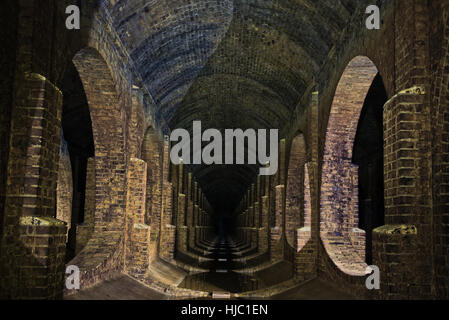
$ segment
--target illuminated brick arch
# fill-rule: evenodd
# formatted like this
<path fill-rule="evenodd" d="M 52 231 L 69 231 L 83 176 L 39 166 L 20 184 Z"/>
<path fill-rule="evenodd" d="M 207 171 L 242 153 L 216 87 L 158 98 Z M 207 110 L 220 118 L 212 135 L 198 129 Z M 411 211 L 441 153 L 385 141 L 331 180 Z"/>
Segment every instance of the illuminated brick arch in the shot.
<path fill-rule="evenodd" d="M 365 99 L 378 71 L 373 62 L 368 57 L 358 56 L 351 61 L 345 69 L 337 87 L 332 105 L 327 129 L 322 172 L 320 227 L 321 238 L 327 253 L 338 268 L 346 274 L 359 276 L 365 275 L 367 265 L 365 261 L 365 232 L 358 228 L 358 167 L 352 163 L 353 147 L 361 112 Z"/>
<path fill-rule="evenodd" d="M 95 208 L 94 229 L 92 237 L 84 248 L 69 264 L 78 266 L 81 271 L 81 287 L 86 288 L 100 281 L 108 278 L 120 270 L 123 252 L 123 241 L 122 237 L 124 226 L 126 199 L 126 160 L 124 142 L 124 131 L 122 118 L 123 108 L 119 100 L 115 84 L 107 64 L 97 50 L 93 48 L 85 48 L 75 55 L 73 62 L 78 72 L 84 88 L 90 112 L 95 150 Z"/>

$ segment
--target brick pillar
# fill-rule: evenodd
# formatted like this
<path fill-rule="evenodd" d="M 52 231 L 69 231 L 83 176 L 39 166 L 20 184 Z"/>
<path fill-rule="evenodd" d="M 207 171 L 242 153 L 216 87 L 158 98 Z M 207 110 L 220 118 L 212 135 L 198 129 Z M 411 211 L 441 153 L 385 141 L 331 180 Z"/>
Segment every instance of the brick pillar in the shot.
<path fill-rule="evenodd" d="M 143 277 L 148 269 L 150 258 L 149 254 L 150 234 L 150 226 L 145 224 L 145 220 L 147 172 L 147 165 L 145 161 L 133 158 L 129 160 L 128 169 L 128 183 L 127 194 L 126 217 L 124 267 L 125 272 L 136 277 Z"/>
<path fill-rule="evenodd" d="M 64 223 L 53 218 L 56 211 L 56 183 L 58 179 L 58 170 L 60 143 L 62 93 L 43 76 L 36 74 L 25 74 L 17 86 L 15 104 L 13 108 L 11 126 L 11 140 L 7 176 L 7 186 L 5 203 L 4 230 L 1 244 L 2 248 L 0 297 L 14 299 L 48 299 L 61 298 L 63 288 L 66 228 Z"/>
<path fill-rule="evenodd" d="M 432 188 L 432 132 L 431 119 L 430 90 L 431 60 L 430 56 L 429 21 L 434 18 L 430 16 L 427 2 L 414 0 L 409 2 L 401 1 L 396 3 L 396 11 L 402 15 L 396 15 L 395 28 L 395 69 L 396 75 L 395 88 L 397 93 L 384 105 L 384 139 L 385 221 L 386 225 L 373 231 L 373 263 L 379 266 L 380 270 L 387 270 L 381 284 L 382 298 L 412 298 L 432 296 L 435 292 L 435 284 L 433 260 L 433 240 Z"/>
<path fill-rule="evenodd" d="M 158 254 L 158 245 L 160 232 L 162 204 L 162 168 L 161 170 L 162 155 L 160 141 L 154 128 L 150 127 L 145 134 L 142 147 L 142 159 L 146 161 L 147 165 L 147 180 L 145 220 L 145 224 L 150 225 L 150 244 L 151 260 L 154 260 Z"/>
<path fill-rule="evenodd" d="M 249 227 L 253 228 L 255 226 L 254 221 L 255 223 L 255 218 L 256 214 L 254 209 L 254 205 L 256 202 L 256 185 L 253 183 L 251 186 L 251 207 L 250 216 Z"/>
<path fill-rule="evenodd" d="M 289 159 L 289 167 L 287 171 L 286 203 L 285 214 L 285 229 L 286 239 L 288 243 L 292 248 L 296 247 L 295 231 L 303 225 L 303 218 L 302 216 L 303 208 L 302 204 L 304 196 L 304 166 L 306 154 L 306 147 L 303 134 L 294 137 L 291 143 L 291 147 Z"/>
<path fill-rule="evenodd" d="M 268 231 L 269 225 L 268 221 L 269 209 L 269 197 L 267 196 L 263 196 L 261 200 L 261 227 L 259 228 L 258 241 L 258 247 L 259 253 L 263 253 L 267 251 L 268 249 Z"/>
<path fill-rule="evenodd" d="M 304 227 L 296 231 L 297 245 L 295 259 L 295 276 L 299 281 L 313 278 L 318 272 L 319 261 L 320 231 L 320 187 L 319 158 L 319 149 L 318 100 L 319 92 L 312 92 L 306 113 L 307 125 L 307 156 L 306 158 L 309 162 L 304 165 Z"/>
<path fill-rule="evenodd" d="M 311 219 L 312 209 L 310 184 L 309 179 L 310 181 L 309 174 L 309 167 L 311 166 L 309 163 L 304 166 L 304 187 L 303 185 L 304 193 L 304 226 L 297 230 L 296 241 L 296 246 L 295 248 L 298 253 L 307 243 L 311 237 Z"/>
<path fill-rule="evenodd" d="M 251 205 L 248 209 L 248 222 L 247 227 L 252 228 L 254 225 L 253 221 L 254 217 L 254 208 L 252 203 Z"/>
<path fill-rule="evenodd" d="M 145 122 L 144 117 L 144 97 L 142 89 L 140 87 L 133 85 L 131 91 L 132 99 L 131 110 L 131 114 L 129 118 L 129 123 L 127 127 L 128 131 L 127 137 L 128 151 L 131 157 L 137 158 L 141 158 L 142 154 L 142 144 L 144 136 L 144 128 L 143 123 Z"/>
<path fill-rule="evenodd" d="M 256 189 L 256 200 L 254 205 L 255 209 L 254 221 L 254 225 L 256 228 L 260 228 L 260 220 L 261 208 L 260 204 L 261 198 L 261 177 L 259 174 L 257 178 Z"/>
<path fill-rule="evenodd" d="M 164 146 L 163 159 L 163 191 L 162 198 L 163 200 L 162 205 L 161 226 L 160 241 L 159 245 L 160 253 L 160 257 L 167 261 L 171 261 L 174 257 L 175 246 L 176 238 L 176 227 L 172 225 L 173 199 L 173 187 L 172 183 L 168 182 L 169 174 L 170 160 L 169 156 L 170 152 L 170 148 L 169 141 L 168 137 L 165 137 Z"/>
<path fill-rule="evenodd" d="M 177 243 L 177 248 L 178 250 L 183 252 L 187 252 L 188 248 L 188 229 L 186 225 L 184 224 L 186 212 L 186 196 L 183 194 L 179 194 L 178 197 L 178 216 L 177 235 L 176 239 Z M 179 218 L 179 216 L 185 217 L 183 219 Z"/>
<path fill-rule="evenodd" d="M 197 207 L 198 188 L 198 184 L 195 180 L 195 182 L 193 182 L 192 195 L 192 201 L 190 209 L 188 213 L 191 217 L 191 224 L 189 228 L 189 246 L 190 248 L 194 248 L 196 247 L 195 242 L 196 235 L 197 217 Z"/>
<path fill-rule="evenodd" d="M 284 215 L 284 211 L 285 187 L 284 185 L 280 185 L 275 188 L 276 192 L 275 211 L 275 226 L 271 230 L 271 244 L 270 248 L 271 258 L 272 261 L 276 261 L 282 259 L 283 255 L 283 244 L 281 240 L 283 231 L 283 223 L 282 223 Z"/>
<path fill-rule="evenodd" d="M 399 297 L 425 296 L 430 294 L 430 273 L 431 267 L 427 259 L 430 241 L 427 237 L 430 230 L 430 190 L 428 185 L 430 160 L 430 147 L 428 143 L 430 129 L 427 125 L 428 110 L 425 101 L 425 93 L 422 88 L 413 88 L 397 94 L 384 105 L 384 117 L 385 147 L 384 153 L 385 163 L 385 226 L 373 230 L 373 264 L 377 265 L 381 270 L 390 270 L 395 265 L 400 265 L 405 274 L 397 278 L 395 273 L 385 271 L 384 276 L 382 291 L 386 298 Z"/>

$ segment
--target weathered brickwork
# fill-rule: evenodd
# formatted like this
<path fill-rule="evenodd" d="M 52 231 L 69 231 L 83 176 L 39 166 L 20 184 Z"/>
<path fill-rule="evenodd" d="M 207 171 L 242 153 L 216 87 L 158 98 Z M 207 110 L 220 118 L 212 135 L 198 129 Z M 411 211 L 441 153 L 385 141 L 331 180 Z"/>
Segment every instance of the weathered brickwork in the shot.
<path fill-rule="evenodd" d="M 299 187 L 304 190 L 304 214 L 303 212 L 304 225 L 300 228 L 296 228 L 295 233 L 296 251 L 300 252 L 309 241 L 311 236 L 311 224 L 312 212 L 311 193 L 309 173 L 312 170 L 308 169 L 311 167 L 310 162 L 304 166 L 304 185 Z"/>
<path fill-rule="evenodd" d="M 0 50 L 0 128 L 0 240 L 3 232 L 4 206 L 6 189 L 7 171 L 10 137 L 10 128 L 12 104 L 13 95 L 14 73 L 16 65 L 16 57 L 18 17 L 18 6 L 17 1 L 9 0 L 3 2 L 1 10 L 0 27 L 3 31 L 0 40 L 3 44 Z"/>
<path fill-rule="evenodd" d="M 85 248 L 71 263 L 78 266 L 82 271 L 81 286 L 85 288 L 121 269 L 121 263 L 116 262 L 121 260 L 123 248 L 123 236 L 126 201 L 126 160 L 124 152 L 124 132 L 121 123 L 121 109 L 113 80 L 106 64 L 96 49 L 89 48 L 79 52 L 74 59 L 74 63 L 80 75 L 89 105 L 95 148 L 95 164 L 96 186 L 94 233 L 92 238 L 87 244 Z M 95 251 L 95 259 L 90 258 Z"/>
<path fill-rule="evenodd" d="M 358 123 L 364 100 L 372 83 L 378 71 L 372 62 L 366 57 L 356 57 L 349 64 L 342 76 L 336 91 L 327 130 L 322 177 L 321 210 L 321 234 L 326 250 L 339 268 L 346 273 L 357 275 L 364 275 L 366 267 L 365 261 L 364 232 L 358 228 L 358 171 L 356 166 L 352 164 L 352 151 Z"/>
<path fill-rule="evenodd" d="M 152 227 L 155 232 L 158 232 L 160 225 L 161 201 L 161 166 L 162 160 L 161 155 L 161 151 L 156 134 L 153 128 L 148 128 L 143 142 L 142 151 L 142 157 L 147 163 L 147 193 L 146 204 L 146 220 Z"/>
<path fill-rule="evenodd" d="M 434 221 L 435 227 L 435 261 L 436 267 L 434 280 L 436 293 L 440 296 L 447 298 L 449 297 L 449 289 L 448 285 L 449 281 L 449 234 L 448 230 L 449 220 L 449 198 L 447 195 L 449 177 L 448 162 L 449 146 L 447 136 L 449 127 L 448 122 L 449 118 L 447 92 L 449 84 L 449 75 L 447 71 L 449 60 L 449 29 L 448 2 L 440 7 L 436 3 L 431 16 L 438 17 L 439 13 L 443 12 L 440 19 L 436 20 L 431 34 L 435 37 L 432 42 L 435 46 L 430 50 L 434 55 L 431 60 L 436 65 L 432 68 L 434 73 L 433 80 L 433 104 L 437 107 L 433 109 L 433 115 L 432 128 L 434 128 L 432 149 L 434 150 L 433 161 L 433 175 L 434 179 L 433 186 L 434 201 L 436 204 L 433 208 Z"/>
<path fill-rule="evenodd" d="M 25 280 L 21 269 L 26 265 L 30 267 L 38 266 L 40 262 L 33 259 L 33 253 L 28 244 L 23 242 L 24 230 L 21 226 L 22 219 L 43 219 L 55 217 L 56 207 L 55 192 L 58 178 L 59 148 L 61 135 L 60 130 L 62 96 L 60 90 L 42 76 L 37 74 L 25 74 L 18 90 L 11 121 L 11 143 L 9 155 L 8 175 L 5 205 L 5 212 L 3 228 L 1 269 L 2 295 L 6 297 L 19 298 L 38 298 L 42 296 L 37 291 L 26 291 L 29 279 Z M 50 225 L 60 224 L 61 228 L 51 228 L 44 232 L 48 237 L 61 236 L 61 243 L 65 243 L 65 227 L 63 223 L 51 220 Z M 42 292 L 47 292 L 43 296 L 49 298 L 56 298 L 53 288 L 61 285 L 61 279 L 54 279 L 53 284 L 49 281 L 42 284 Z M 48 260 L 56 270 L 60 269 L 64 259 L 64 251 L 61 260 Z M 45 260 L 47 254 L 43 250 L 39 257 Z M 29 275 L 28 278 L 33 278 L 32 267 Z M 32 235 L 25 241 L 31 241 Z M 53 245 L 58 245 L 59 239 Z"/>
<path fill-rule="evenodd" d="M 407 230 L 413 230 L 421 241 L 409 241 L 408 232 L 401 233 L 392 239 L 387 235 L 381 236 L 377 234 L 378 247 L 385 241 L 389 248 L 379 248 L 378 256 L 375 262 L 386 264 L 387 271 L 399 263 L 406 264 L 415 259 L 413 266 L 409 266 L 406 275 L 414 278 L 392 284 L 389 293 L 394 294 L 414 296 L 418 291 L 422 295 L 430 294 L 431 275 L 428 271 L 431 266 L 426 263 L 430 243 L 426 235 L 431 231 L 426 223 L 428 211 L 428 204 L 426 198 L 420 191 L 419 187 L 425 163 L 423 157 L 426 153 L 420 147 L 420 136 L 427 133 L 422 132 L 424 120 L 423 107 L 423 93 L 418 89 L 406 92 L 400 93 L 392 98 L 384 107 L 385 153 L 385 199 L 386 229 L 382 228 L 376 229 L 376 233 L 386 233 L 397 225 L 401 225 Z M 391 254 L 391 258 L 387 259 L 381 254 Z M 402 258 L 398 263 L 393 257 Z M 404 240 L 398 239 L 400 235 L 404 235 Z M 409 289 L 414 291 L 408 293 Z M 399 233 L 390 231 L 389 233 Z"/>
<path fill-rule="evenodd" d="M 22 287 L 13 298 L 26 299 L 58 299 L 62 298 L 62 293 L 65 267 L 64 269 L 66 238 L 66 230 L 65 223 L 50 217 L 41 218 L 29 216 L 20 218 L 20 233 L 19 242 L 21 243 L 26 254 L 21 262 L 19 269 L 20 276 L 17 284 L 12 284 L 13 286 Z"/>

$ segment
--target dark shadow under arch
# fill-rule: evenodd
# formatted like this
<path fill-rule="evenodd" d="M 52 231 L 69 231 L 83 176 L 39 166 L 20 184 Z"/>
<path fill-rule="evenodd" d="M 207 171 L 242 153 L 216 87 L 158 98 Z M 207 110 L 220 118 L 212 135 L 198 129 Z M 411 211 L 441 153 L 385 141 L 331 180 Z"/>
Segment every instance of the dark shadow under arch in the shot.
<path fill-rule="evenodd" d="M 358 174 L 359 228 L 366 232 L 366 263 L 372 265 L 372 230 L 385 224 L 384 191 L 384 161 L 383 116 L 383 107 L 388 99 L 381 75 L 377 74 L 367 95 L 361 112 L 353 150 L 353 163 L 358 166 Z"/>
<path fill-rule="evenodd" d="M 95 156 L 95 150 L 93 137 L 92 124 L 88 102 L 79 74 L 73 63 L 70 63 L 66 70 L 62 84 L 63 99 L 62 124 L 63 137 L 67 143 L 67 149 L 61 148 L 61 158 L 70 158 L 70 165 L 72 177 L 72 193 L 71 210 L 68 237 L 66 260 L 67 262 L 74 258 L 77 245 L 77 227 L 84 222 L 84 214 L 86 194 L 86 183 L 88 159 Z M 69 154 L 64 154 L 66 149 Z M 66 168 L 60 168 L 61 171 Z M 66 163 L 62 160 L 62 164 Z"/>

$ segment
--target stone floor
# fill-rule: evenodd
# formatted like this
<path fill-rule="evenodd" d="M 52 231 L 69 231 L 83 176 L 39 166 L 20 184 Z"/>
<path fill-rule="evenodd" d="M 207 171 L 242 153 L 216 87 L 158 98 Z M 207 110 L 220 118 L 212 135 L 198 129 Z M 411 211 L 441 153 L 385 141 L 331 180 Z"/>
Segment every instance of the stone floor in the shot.
<path fill-rule="evenodd" d="M 136 281 L 125 275 L 123 275 L 115 279 L 106 281 L 92 288 L 82 291 L 77 294 L 65 297 L 66 300 L 167 300 L 167 297 L 148 288 Z M 274 300 L 354 300 L 356 298 L 319 279 L 315 279 L 303 285 L 271 298 Z"/>
<path fill-rule="evenodd" d="M 92 288 L 80 292 L 76 294 L 65 297 L 66 300 L 165 300 L 168 298 L 164 295 L 156 292 L 125 275 L 123 275 L 114 279 L 102 282 L 102 283 Z"/>
<path fill-rule="evenodd" d="M 272 300 L 357 300 L 357 298 L 351 295 L 328 283 L 323 280 L 317 278 L 308 282 L 305 284 L 293 289 L 273 297 Z"/>

